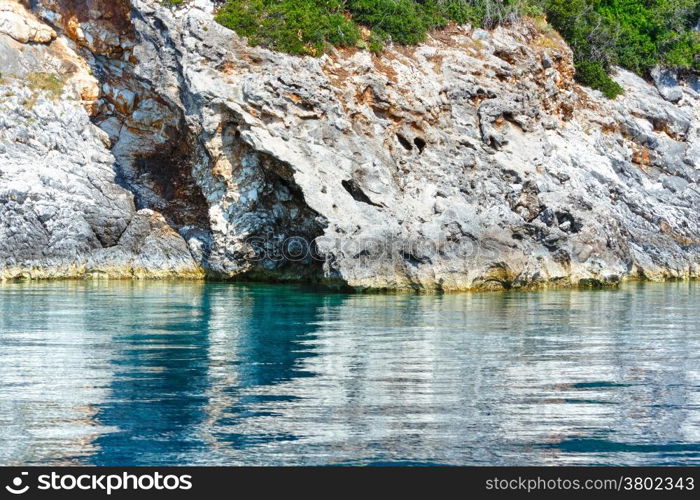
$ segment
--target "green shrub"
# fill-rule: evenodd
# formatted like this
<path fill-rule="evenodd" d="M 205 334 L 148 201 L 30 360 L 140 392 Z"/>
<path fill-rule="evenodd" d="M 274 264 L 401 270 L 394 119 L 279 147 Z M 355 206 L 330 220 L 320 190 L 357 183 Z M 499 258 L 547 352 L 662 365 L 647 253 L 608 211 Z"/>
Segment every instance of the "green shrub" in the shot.
<path fill-rule="evenodd" d="M 430 18 L 429 13 L 421 9 L 415 1 L 411 0 L 349 0 L 348 5 L 353 21 L 362 25 L 369 27 L 383 38 L 389 38 L 397 43 L 407 45 L 414 45 L 423 41 L 430 27 Z"/>
<path fill-rule="evenodd" d="M 261 45 L 277 50 L 294 54 L 303 54 L 320 55 L 325 49 L 326 44 L 341 46 L 355 45 L 359 38 L 359 32 L 356 25 L 344 15 L 342 0 L 229 0 L 218 12 L 216 18 L 218 22 L 249 38 L 251 45 Z"/>
<path fill-rule="evenodd" d="M 562 34 L 574 51 L 577 69 L 577 79 L 582 83 L 606 90 L 606 95 L 616 94 L 615 89 L 600 74 L 607 72 L 614 65 L 619 65 L 642 75 L 648 75 L 653 67 L 660 64 L 683 69 L 700 69 L 700 35 L 693 30 L 700 17 L 700 2 L 696 0 L 544 0 L 542 4 L 550 23 Z"/>
<path fill-rule="evenodd" d="M 376 51 L 387 41 L 408 45 L 413 45 L 422 42 L 429 30 L 444 26 L 451 21 L 491 26 L 514 20 L 520 15 L 538 11 L 535 5 L 527 0 L 228 0 L 216 15 L 218 22 L 249 38 L 249 43 L 295 54 L 321 54 L 329 45 L 348 46 L 356 44 L 359 39 L 358 25 L 370 28 L 372 35 L 365 45 Z M 183 0 L 163 0 L 169 2 Z"/>
<path fill-rule="evenodd" d="M 576 75 L 579 82 L 592 88 L 600 90 L 605 96 L 612 99 L 623 93 L 622 87 L 610 77 L 603 67 L 601 63 L 596 61 L 580 61 L 575 64 L 576 68 Z"/>
<path fill-rule="evenodd" d="M 250 43 L 294 54 L 320 55 L 331 46 L 358 46 L 378 53 L 388 41 L 411 46 L 423 41 L 429 31 L 444 26 L 449 22 L 468 23 L 489 28 L 513 22 L 523 15 L 536 17 L 546 14 L 548 20 L 564 37 L 574 52 L 578 81 L 599 89 L 609 96 L 618 95 L 622 89 L 607 76 L 612 65 L 620 65 L 642 75 L 648 74 L 652 67 L 659 64 L 690 70 L 700 70 L 700 35 L 693 30 L 700 17 L 700 0 L 228 0 L 217 14 L 217 21 L 247 37 Z M 362 41 L 359 26 L 370 29 L 370 36 Z M 163 0 L 173 5 L 184 0 Z"/>

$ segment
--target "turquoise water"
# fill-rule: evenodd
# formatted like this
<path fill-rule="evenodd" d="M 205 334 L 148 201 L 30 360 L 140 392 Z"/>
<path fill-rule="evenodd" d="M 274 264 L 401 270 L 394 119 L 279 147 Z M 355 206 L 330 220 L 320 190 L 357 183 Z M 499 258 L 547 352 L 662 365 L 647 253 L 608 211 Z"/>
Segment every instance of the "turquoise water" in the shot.
<path fill-rule="evenodd" d="M 57 282 L 0 285 L 0 465 L 49 464 L 143 465 L 410 464 L 499 465 L 602 464 L 700 464 L 700 284 L 630 285 L 612 291 L 557 291 L 537 293 L 491 293 L 436 296 L 327 294 L 299 287 L 177 283 L 108 283 Z"/>

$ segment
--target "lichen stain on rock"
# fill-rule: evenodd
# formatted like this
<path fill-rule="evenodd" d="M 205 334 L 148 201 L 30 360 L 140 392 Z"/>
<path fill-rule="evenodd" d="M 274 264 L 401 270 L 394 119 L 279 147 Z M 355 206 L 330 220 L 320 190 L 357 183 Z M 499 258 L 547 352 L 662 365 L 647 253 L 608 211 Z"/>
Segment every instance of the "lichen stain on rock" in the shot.
<path fill-rule="evenodd" d="M 193 139 L 184 134 L 178 136 L 176 132 L 172 139 L 157 152 L 143 156 L 137 156 L 135 162 L 137 179 L 142 183 L 148 183 L 152 192 L 161 200 L 166 202 L 158 207 L 172 226 L 179 228 L 186 226 L 195 226 L 209 231 L 208 205 L 201 192 L 200 188 L 194 181 L 191 174 L 191 165 L 193 161 Z M 149 207 L 149 200 L 138 200 L 138 204 L 145 207 Z"/>

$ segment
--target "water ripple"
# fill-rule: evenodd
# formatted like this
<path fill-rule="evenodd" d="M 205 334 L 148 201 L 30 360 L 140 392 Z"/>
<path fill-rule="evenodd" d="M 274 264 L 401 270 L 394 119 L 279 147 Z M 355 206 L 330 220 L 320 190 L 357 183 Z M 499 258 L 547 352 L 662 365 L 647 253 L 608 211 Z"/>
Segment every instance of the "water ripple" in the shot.
<path fill-rule="evenodd" d="M 626 285 L 620 290 L 474 294 L 436 296 L 326 294 L 300 287 L 180 283 L 113 283 L 65 282 L 0 284 L 0 464 L 181 465 L 185 464 L 256 465 L 407 465 L 700 464 L 700 284 Z"/>

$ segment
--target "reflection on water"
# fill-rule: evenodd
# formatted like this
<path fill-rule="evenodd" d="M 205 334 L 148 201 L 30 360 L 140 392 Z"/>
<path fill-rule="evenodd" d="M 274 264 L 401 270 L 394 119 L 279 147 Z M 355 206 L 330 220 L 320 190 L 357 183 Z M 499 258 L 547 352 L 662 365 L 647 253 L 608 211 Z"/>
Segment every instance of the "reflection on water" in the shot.
<path fill-rule="evenodd" d="M 442 296 L 325 294 L 298 287 L 176 283 L 66 283 L 0 284 L 0 465 L 39 464 L 152 465 L 161 464 L 478 464 L 482 465 L 593 464 L 700 464 L 700 284 L 629 285 L 618 291 L 573 291 L 448 295 Z"/>

